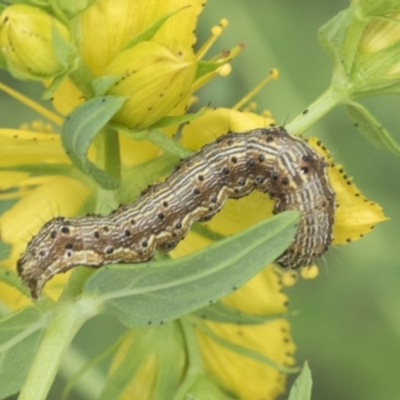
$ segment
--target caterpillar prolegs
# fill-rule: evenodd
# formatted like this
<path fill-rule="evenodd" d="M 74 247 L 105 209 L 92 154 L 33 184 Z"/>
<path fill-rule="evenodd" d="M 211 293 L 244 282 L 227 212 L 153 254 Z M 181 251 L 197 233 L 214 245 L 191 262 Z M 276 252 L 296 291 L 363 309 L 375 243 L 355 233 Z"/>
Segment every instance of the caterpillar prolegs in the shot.
<path fill-rule="evenodd" d="M 180 163 L 165 181 L 148 187 L 132 204 L 121 206 L 106 216 L 90 215 L 73 218 L 58 217 L 47 222 L 31 240 L 17 263 L 17 270 L 23 281 L 30 289 L 33 297 L 37 298 L 46 282 L 56 274 L 67 271 L 78 264 L 97 268 L 108 263 L 135 263 L 149 260 L 157 250 L 170 251 L 184 238 L 194 220 L 206 221 L 222 208 L 227 198 L 237 198 L 247 195 L 254 190 L 265 192 L 275 199 L 274 213 L 278 213 L 287 210 L 300 210 L 301 218 L 296 235 L 287 250 L 276 260 L 277 264 L 287 268 L 295 269 L 310 265 L 326 251 L 333 238 L 333 228 L 335 204 L 335 194 L 329 183 L 326 163 L 322 157 L 302 139 L 292 136 L 281 126 L 265 129 L 255 129 L 245 133 L 230 133 L 220 137 Z"/>

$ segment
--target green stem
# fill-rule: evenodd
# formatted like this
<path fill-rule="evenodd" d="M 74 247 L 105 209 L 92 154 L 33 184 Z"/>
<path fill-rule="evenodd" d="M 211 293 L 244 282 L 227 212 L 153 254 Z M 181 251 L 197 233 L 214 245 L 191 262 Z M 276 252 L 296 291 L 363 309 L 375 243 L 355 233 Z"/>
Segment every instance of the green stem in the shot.
<path fill-rule="evenodd" d="M 52 316 L 28 375 L 19 396 L 19 400 L 45 400 L 53 382 L 61 362 L 62 357 L 78 330 L 89 317 L 93 315 L 93 311 L 92 307 L 82 307 L 86 311 L 82 313 L 82 309 L 77 303 L 61 304 L 52 310 Z"/>
<path fill-rule="evenodd" d="M 96 137 L 95 141 L 96 151 L 96 160 L 95 162 L 98 167 L 104 170 L 109 174 L 113 176 L 116 180 L 120 181 L 121 177 L 120 145 L 119 140 L 118 132 L 115 130 L 106 126 L 100 131 Z"/>
<path fill-rule="evenodd" d="M 105 127 L 98 135 L 95 142 L 97 155 L 96 164 L 98 167 L 103 169 L 119 181 L 121 180 L 121 170 L 120 147 L 118 132 L 114 128 Z M 102 214 L 106 213 L 118 207 L 117 194 L 116 190 L 108 190 L 98 187 L 97 194 L 97 199 L 95 212 Z"/>
<path fill-rule="evenodd" d="M 332 86 L 331 86 L 323 93 L 306 109 L 299 115 L 292 120 L 286 127 L 288 131 L 297 135 L 300 135 L 324 116 L 335 107 L 340 104 L 344 102 L 347 98 L 338 91 Z"/>
<path fill-rule="evenodd" d="M 103 158 L 104 170 L 114 177 L 119 181 L 121 177 L 121 170 L 120 149 L 119 136 L 117 131 L 106 127 L 101 133 L 103 144 Z"/>

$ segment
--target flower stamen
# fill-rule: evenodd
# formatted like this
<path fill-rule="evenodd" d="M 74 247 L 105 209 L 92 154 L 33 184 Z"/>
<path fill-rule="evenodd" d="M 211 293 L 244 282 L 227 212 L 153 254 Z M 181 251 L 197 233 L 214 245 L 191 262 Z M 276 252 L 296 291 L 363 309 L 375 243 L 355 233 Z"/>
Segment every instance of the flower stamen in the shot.
<path fill-rule="evenodd" d="M 217 68 L 213 71 L 202 76 L 195 80 L 194 84 L 192 86 L 191 91 L 194 92 L 196 91 L 217 75 L 223 76 L 227 76 L 230 72 L 230 67 L 226 67 L 225 71 L 223 68 L 222 68 L 240 53 L 244 47 L 244 43 L 241 43 L 236 46 L 230 50 L 224 50 L 219 54 L 207 61 L 208 62 L 214 62 L 220 64 L 221 66 Z"/>
<path fill-rule="evenodd" d="M 212 46 L 220 35 L 221 35 L 223 31 L 228 25 L 228 20 L 224 18 L 222 19 L 221 19 L 218 25 L 212 27 L 211 30 L 211 37 L 208 39 L 206 41 L 201 47 L 196 54 L 196 59 L 199 60 L 203 58 L 204 56 Z"/>
<path fill-rule="evenodd" d="M 271 69 L 267 77 L 266 77 L 257 85 L 246 95 L 238 102 L 232 107 L 235 111 L 240 109 L 254 97 L 270 80 L 279 78 L 279 73 L 278 69 L 274 68 L 275 69 Z"/>

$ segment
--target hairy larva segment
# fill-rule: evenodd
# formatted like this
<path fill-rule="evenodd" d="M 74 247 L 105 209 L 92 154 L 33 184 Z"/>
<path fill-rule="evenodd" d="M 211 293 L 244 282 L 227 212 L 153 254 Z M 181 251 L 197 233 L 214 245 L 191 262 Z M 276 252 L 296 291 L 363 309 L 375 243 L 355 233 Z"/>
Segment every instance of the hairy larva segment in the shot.
<path fill-rule="evenodd" d="M 230 133 L 205 146 L 197 153 L 182 161 L 165 181 L 148 187 L 133 204 L 121 206 L 107 216 L 91 215 L 74 218 L 55 218 L 45 224 L 31 240 L 17 263 L 17 270 L 23 281 L 30 289 L 33 297 L 37 298 L 46 282 L 57 273 L 65 272 L 77 265 L 84 265 L 96 268 L 108 263 L 135 263 L 149 260 L 157 250 L 170 251 L 187 233 L 192 223 L 197 220 L 207 220 L 220 210 L 229 197 L 237 198 L 245 196 L 254 190 L 266 192 L 276 199 L 274 212 L 278 213 L 287 210 L 299 210 L 301 215 L 298 231 L 290 246 L 276 261 L 280 266 L 295 269 L 310 265 L 325 252 L 332 240 L 332 229 L 334 220 L 335 196 L 329 183 L 325 161 L 318 153 L 302 140 L 287 133 L 284 128 L 273 127 L 268 129 L 257 129 L 244 133 Z"/>

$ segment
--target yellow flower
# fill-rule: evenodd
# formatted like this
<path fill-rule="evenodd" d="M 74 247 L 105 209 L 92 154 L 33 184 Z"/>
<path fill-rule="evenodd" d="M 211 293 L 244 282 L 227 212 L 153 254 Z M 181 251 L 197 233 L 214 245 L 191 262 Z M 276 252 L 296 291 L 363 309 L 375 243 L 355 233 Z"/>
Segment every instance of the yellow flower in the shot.
<path fill-rule="evenodd" d="M 194 81 L 196 69 L 196 64 L 194 54 L 191 48 L 178 50 L 174 53 L 164 46 L 154 42 L 144 41 L 135 46 L 123 51 L 110 63 L 105 71 L 105 75 L 117 76 L 118 80 L 106 93 L 115 95 L 128 96 L 127 100 L 122 108 L 112 119 L 116 121 L 137 129 L 148 127 L 170 112 L 189 92 Z"/>
<path fill-rule="evenodd" d="M 22 4 L 18 4 L 7 7 L 0 16 L 0 48 L 7 62 L 8 69 L 18 78 L 25 79 L 34 79 L 41 80 L 46 77 L 51 77 L 65 71 L 72 62 L 73 58 L 73 49 L 71 45 L 71 36 L 67 28 L 60 21 L 38 8 Z"/>

